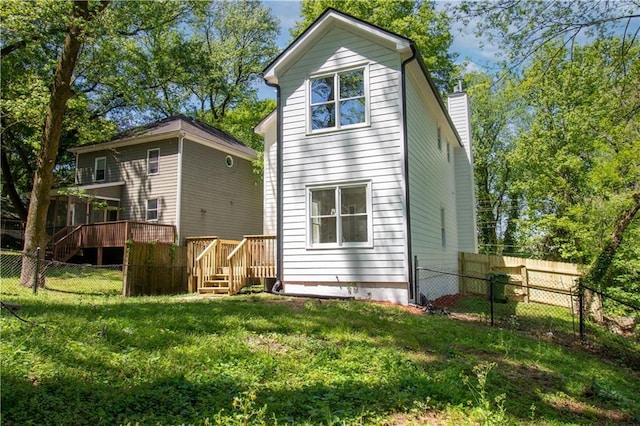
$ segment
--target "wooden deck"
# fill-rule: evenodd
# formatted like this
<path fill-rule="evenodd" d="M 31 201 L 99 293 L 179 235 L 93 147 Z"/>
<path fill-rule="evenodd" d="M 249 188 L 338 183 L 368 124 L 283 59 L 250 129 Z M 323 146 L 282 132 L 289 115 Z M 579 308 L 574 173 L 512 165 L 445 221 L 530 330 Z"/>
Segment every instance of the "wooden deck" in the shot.
<path fill-rule="evenodd" d="M 190 270 L 189 283 L 189 290 L 201 294 L 214 293 L 237 294 L 251 278 L 274 278 L 276 273 L 275 267 L 276 237 L 265 235 L 248 235 L 241 241 L 225 240 L 214 237 L 208 237 L 187 239 L 188 253 Z"/>
<path fill-rule="evenodd" d="M 176 230 L 174 225 L 168 225 L 145 222 L 118 221 L 110 222 L 80 225 L 74 228 L 67 227 L 54 235 L 52 255 L 53 260 L 65 262 L 85 248 L 98 248 L 98 264 L 101 264 L 101 252 L 103 248 L 114 247 L 125 247 L 127 241 L 140 242 L 174 243 L 176 238 Z"/>

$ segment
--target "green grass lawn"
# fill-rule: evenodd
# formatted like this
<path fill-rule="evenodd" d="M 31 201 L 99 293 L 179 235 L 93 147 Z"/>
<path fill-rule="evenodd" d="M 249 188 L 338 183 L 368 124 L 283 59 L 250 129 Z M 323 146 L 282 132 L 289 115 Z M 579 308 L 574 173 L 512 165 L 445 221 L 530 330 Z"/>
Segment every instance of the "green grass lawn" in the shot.
<path fill-rule="evenodd" d="M 516 330 L 457 320 L 446 316 L 417 314 L 395 307 L 355 301 L 335 301 L 287 298 L 260 293 L 198 300 L 175 297 L 90 297 L 74 298 L 49 292 L 45 295 L 3 295 L 3 300 L 21 303 L 19 314 L 30 323 L 21 322 L 3 309 L 1 319 L 2 425 L 199 424 L 554 424 L 628 424 L 640 421 L 640 373 L 613 361 L 605 360 L 580 348 L 557 344 L 552 338 L 528 335 Z M 637 351 L 637 342 L 629 347 Z"/>

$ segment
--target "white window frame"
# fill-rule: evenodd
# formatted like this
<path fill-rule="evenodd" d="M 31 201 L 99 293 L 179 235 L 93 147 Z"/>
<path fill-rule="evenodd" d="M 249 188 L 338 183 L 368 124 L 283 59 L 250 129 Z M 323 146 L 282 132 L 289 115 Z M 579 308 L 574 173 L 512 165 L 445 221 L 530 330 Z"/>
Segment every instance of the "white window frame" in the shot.
<path fill-rule="evenodd" d="M 147 175 L 155 175 L 159 174 L 160 158 L 160 148 L 153 148 L 147 150 Z M 156 171 L 151 173 L 150 169 L 151 163 L 151 153 L 153 152 L 157 152 Z"/>
<path fill-rule="evenodd" d="M 145 221 L 150 222 L 157 222 L 159 218 L 160 214 L 160 210 L 159 199 L 157 198 L 150 198 L 152 199 L 147 199 L 146 204 L 146 206 Z M 150 208 L 150 207 L 149 203 L 155 201 L 156 204 L 155 209 Z M 149 216 L 150 212 L 155 212 L 155 218 L 150 218 Z"/>
<path fill-rule="evenodd" d="M 351 181 L 347 182 L 330 183 L 322 185 L 311 185 L 306 187 L 306 191 L 307 209 L 306 213 L 307 233 L 307 249 L 333 249 L 337 248 L 341 249 L 350 248 L 373 248 L 373 231 L 372 198 L 371 181 Z M 348 187 L 365 187 L 366 193 L 367 237 L 367 241 L 361 242 L 346 242 L 342 241 L 342 217 L 340 199 L 341 201 L 340 190 Z M 334 189 L 335 198 L 336 236 L 336 242 L 326 243 L 313 243 L 313 229 L 312 214 L 313 210 L 312 203 L 312 192 L 316 190 L 327 190 Z"/>
<path fill-rule="evenodd" d="M 100 156 L 102 157 L 97 157 L 95 158 L 94 167 L 94 182 L 103 182 L 106 180 L 106 176 L 107 166 L 106 156 Z M 100 161 L 104 161 L 104 165 L 102 169 L 98 169 L 98 164 Z M 98 170 L 102 170 L 103 172 L 103 176 L 100 180 L 98 177 Z"/>
<path fill-rule="evenodd" d="M 370 97 L 369 74 L 369 64 L 360 64 L 352 67 L 336 69 L 325 71 L 310 75 L 306 82 L 306 98 L 305 102 L 306 108 L 306 112 L 307 134 L 314 134 L 332 132 L 357 128 L 366 127 L 370 126 Z M 345 125 L 340 125 L 340 117 L 339 104 L 341 100 L 339 97 L 338 74 L 362 70 L 364 82 L 365 118 L 364 122 Z M 312 79 L 333 76 L 334 88 L 335 95 L 333 100 L 335 109 L 335 126 L 319 129 L 313 129 L 312 123 L 311 102 L 312 97 L 311 88 Z"/>

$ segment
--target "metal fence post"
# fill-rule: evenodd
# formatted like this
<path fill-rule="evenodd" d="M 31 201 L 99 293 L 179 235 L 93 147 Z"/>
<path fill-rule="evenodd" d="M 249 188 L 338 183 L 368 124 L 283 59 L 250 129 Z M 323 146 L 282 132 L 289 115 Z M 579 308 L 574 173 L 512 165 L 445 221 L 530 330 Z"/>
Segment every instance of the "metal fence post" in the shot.
<path fill-rule="evenodd" d="M 578 279 L 578 286 L 579 308 L 579 322 L 580 338 L 583 342 L 585 338 L 585 334 L 584 301 L 584 289 L 583 284 L 581 279 Z"/>
<path fill-rule="evenodd" d="M 489 277 L 489 288 L 490 310 L 490 323 L 492 327 L 494 324 L 494 282 L 496 278 L 496 275 L 492 274 Z"/>
<path fill-rule="evenodd" d="M 39 282 L 39 270 L 40 264 L 39 266 L 40 258 L 39 260 L 40 252 L 40 247 L 36 247 L 36 254 L 35 271 L 33 285 L 33 293 L 37 295 L 37 289 Z"/>
<path fill-rule="evenodd" d="M 413 299 L 415 304 L 418 305 L 420 304 L 419 295 L 419 283 L 418 268 L 419 266 L 418 261 L 418 257 L 414 255 L 414 270 L 413 279 L 412 298 Z"/>

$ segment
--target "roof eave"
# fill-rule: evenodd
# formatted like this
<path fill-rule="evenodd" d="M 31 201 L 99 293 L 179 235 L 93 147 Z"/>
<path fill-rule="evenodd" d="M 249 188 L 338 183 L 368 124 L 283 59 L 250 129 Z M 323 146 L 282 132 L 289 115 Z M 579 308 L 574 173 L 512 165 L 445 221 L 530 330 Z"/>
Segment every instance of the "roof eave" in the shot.
<path fill-rule="evenodd" d="M 366 33 L 368 37 L 375 36 L 378 42 L 387 46 L 403 54 L 411 54 L 411 40 L 339 11 L 329 8 L 266 67 L 263 73 L 264 80 L 271 84 L 278 84 L 279 76 L 287 70 L 291 64 L 311 46 L 314 42 L 325 34 L 332 26 L 342 26 L 356 32 Z"/>

